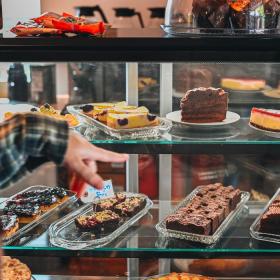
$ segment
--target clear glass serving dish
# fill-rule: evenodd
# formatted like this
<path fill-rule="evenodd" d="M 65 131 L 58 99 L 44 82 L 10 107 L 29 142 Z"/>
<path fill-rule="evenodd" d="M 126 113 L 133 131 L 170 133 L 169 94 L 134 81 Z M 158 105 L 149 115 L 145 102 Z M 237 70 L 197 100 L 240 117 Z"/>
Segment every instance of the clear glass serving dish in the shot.
<path fill-rule="evenodd" d="M 280 34 L 280 4 L 278 0 L 223 0 L 168 0 L 166 8 L 165 19 L 165 23 L 162 27 L 167 34 L 185 36 L 198 34 L 201 35 L 205 34 L 212 35 L 218 34 L 222 35 L 247 34 Z"/>
<path fill-rule="evenodd" d="M 31 222 L 26 224 L 19 224 L 19 229 L 12 235 L 8 238 L 4 239 L 2 239 L 2 243 L 3 245 L 7 245 L 18 239 L 37 226 L 47 219 L 56 212 L 61 210 L 65 207 L 71 203 L 74 203 L 78 199 L 75 192 L 74 192 L 67 190 L 66 191 L 69 198 L 43 214 L 39 216 L 38 217 L 38 218 Z M 45 190 L 51 187 L 38 185 L 36 186 L 32 186 L 22 191 L 17 193 L 0 204 L 0 214 L 2 214 L 4 208 L 7 202 L 7 201 L 11 200 L 16 196 L 27 191 L 32 191 Z"/>
<path fill-rule="evenodd" d="M 258 240 L 276 243 L 280 243 L 280 235 L 276 234 L 263 233 L 259 231 L 260 227 L 260 222 L 261 218 L 271 204 L 276 198 L 280 193 L 280 187 L 276 192 L 271 199 L 264 208 L 263 210 L 253 223 L 250 228 L 250 233 L 252 237 Z"/>
<path fill-rule="evenodd" d="M 171 213 L 160 222 L 156 226 L 156 228 L 160 234 L 164 237 L 177 238 L 190 241 L 199 242 L 205 244 L 210 245 L 218 241 L 218 240 L 223 234 L 233 220 L 238 218 L 241 214 L 247 201 L 248 201 L 251 195 L 247 192 L 241 191 L 241 200 L 234 211 L 231 212 L 218 228 L 213 235 L 203 235 L 190 233 L 167 229 L 166 226 L 166 220 L 168 216 L 174 214 L 179 208 L 187 206 L 192 200 L 196 195 L 200 188 L 198 187 L 190 193 Z"/>
<path fill-rule="evenodd" d="M 92 248 L 96 248 L 104 246 L 111 242 L 115 239 L 131 226 L 136 223 L 139 219 L 148 213 L 149 209 L 153 206 L 153 202 L 144 194 L 139 194 L 124 192 L 127 197 L 136 197 L 134 196 L 145 198 L 146 204 L 144 208 L 133 216 L 123 219 L 118 228 L 113 231 L 114 232 L 104 233 L 97 237 L 96 235 L 90 232 L 85 232 L 81 231 L 77 228 L 75 224 L 75 220 L 78 216 L 85 215 L 89 215 L 94 213 L 93 207 L 93 203 L 99 201 L 96 200 L 83 206 L 76 211 L 71 213 L 59 220 L 52 224 L 49 229 L 50 241 L 53 245 L 67 249 L 74 250 L 80 250 L 88 247 Z"/>
<path fill-rule="evenodd" d="M 102 131 L 108 135 L 121 140 L 126 139 L 136 139 L 151 138 L 155 138 L 159 137 L 163 134 L 168 132 L 172 128 L 172 123 L 168 120 L 164 118 L 160 118 L 160 124 L 157 126 L 146 127 L 142 128 L 126 129 L 115 129 L 111 128 L 104 124 L 86 115 L 81 112 L 80 107 L 84 105 L 83 104 L 75 105 L 67 106 L 67 110 L 72 114 L 79 118 L 81 121 L 89 126 L 93 127 Z"/>

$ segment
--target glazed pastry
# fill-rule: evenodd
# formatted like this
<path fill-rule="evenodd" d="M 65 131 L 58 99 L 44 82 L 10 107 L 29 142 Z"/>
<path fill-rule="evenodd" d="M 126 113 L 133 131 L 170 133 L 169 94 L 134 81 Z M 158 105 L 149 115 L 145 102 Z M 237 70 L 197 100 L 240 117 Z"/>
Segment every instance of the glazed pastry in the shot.
<path fill-rule="evenodd" d="M 19 227 L 19 221 L 17 216 L 15 215 L 3 215 L 1 216 L 0 217 L 0 236 L 2 239 L 6 239 L 13 235 L 18 229 Z"/>
<path fill-rule="evenodd" d="M 4 209 L 4 213 L 10 214 L 14 214 L 18 216 L 20 223 L 27 223 L 31 222 L 39 217 L 43 213 L 48 211 L 52 209 L 69 198 L 66 191 L 62 188 L 55 187 L 53 188 L 48 188 L 44 190 L 28 191 L 21 193 L 17 195 L 13 198 L 7 201 Z"/>
<path fill-rule="evenodd" d="M 6 204 L 6 205 L 3 210 L 3 212 L 7 215 L 17 215 L 20 223 L 29 223 L 35 220 L 40 217 L 41 212 L 40 207 L 39 205 L 31 203 L 24 204 L 10 203 L 11 204 Z"/>

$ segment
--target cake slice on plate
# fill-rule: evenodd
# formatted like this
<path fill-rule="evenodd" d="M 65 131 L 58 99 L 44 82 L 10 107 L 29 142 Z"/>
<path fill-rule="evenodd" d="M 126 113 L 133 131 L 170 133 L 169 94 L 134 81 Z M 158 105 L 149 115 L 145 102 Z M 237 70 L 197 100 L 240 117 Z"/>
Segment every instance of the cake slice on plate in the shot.
<path fill-rule="evenodd" d="M 256 91 L 264 89 L 266 85 L 266 81 L 265 80 L 257 79 L 245 79 L 227 78 L 223 78 L 221 81 L 221 86 L 228 89 L 236 90 L 251 91 L 255 90 Z"/>
<path fill-rule="evenodd" d="M 196 123 L 201 123 L 222 122 L 226 117 L 228 106 L 228 95 L 223 89 L 210 87 L 209 88 L 199 87 L 188 91 L 182 99 L 180 104 L 182 120 L 183 122 Z"/>
<path fill-rule="evenodd" d="M 280 132 L 280 110 L 266 109 L 258 108 L 254 108 L 251 110 L 250 123 L 251 125 L 264 130 L 276 132 Z"/>

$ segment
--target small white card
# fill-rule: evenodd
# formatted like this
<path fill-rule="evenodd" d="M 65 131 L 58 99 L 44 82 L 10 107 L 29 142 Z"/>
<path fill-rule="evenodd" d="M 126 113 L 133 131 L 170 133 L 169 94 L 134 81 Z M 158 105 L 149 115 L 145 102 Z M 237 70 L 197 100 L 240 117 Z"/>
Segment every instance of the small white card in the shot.
<path fill-rule="evenodd" d="M 86 190 L 85 194 L 81 199 L 84 203 L 91 202 L 95 199 L 101 199 L 113 197 L 115 195 L 111 179 L 106 181 L 104 181 L 104 184 L 103 189 L 97 189 L 89 185 L 86 186 Z"/>

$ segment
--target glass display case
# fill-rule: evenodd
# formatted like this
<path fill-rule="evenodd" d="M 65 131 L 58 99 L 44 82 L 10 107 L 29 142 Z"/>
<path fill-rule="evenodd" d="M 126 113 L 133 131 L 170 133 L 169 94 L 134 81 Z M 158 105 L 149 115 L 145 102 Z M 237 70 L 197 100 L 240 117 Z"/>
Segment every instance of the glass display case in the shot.
<path fill-rule="evenodd" d="M 127 164 L 100 164 L 99 172 L 106 179 L 112 179 L 116 191 L 143 193 L 154 202 L 148 213 L 106 245 L 95 248 L 90 247 L 79 250 L 71 250 L 51 245 L 48 229 L 52 223 L 83 206 L 80 200 L 59 211 L 11 244 L 4 246 L 5 254 L 17 257 L 29 265 L 36 279 L 143 279 L 172 272 L 190 272 L 220 279 L 279 279 L 280 244 L 256 239 L 250 233 L 250 227 L 279 188 L 279 155 L 280 133 L 255 127 L 248 123 L 252 108 L 280 110 L 280 37 L 276 34 L 241 34 L 219 36 L 211 34 L 192 37 L 174 37 L 165 34 L 162 29 L 110 29 L 103 38 L 75 37 L 71 38 L 45 37 L 23 38 L 0 38 L 0 57 L 2 74 L 9 69 L 15 69 L 11 65 L 22 63 L 28 89 L 30 93 L 26 101 L 36 106 L 48 101 L 61 110 L 65 107 L 88 103 L 125 101 L 130 105 L 147 107 L 150 111 L 171 124 L 170 129 L 162 131 L 157 137 L 116 138 L 105 133 L 93 124 L 80 119 L 81 125 L 74 129 L 93 144 L 111 150 L 130 154 Z M 156 225 L 162 220 L 197 187 L 217 183 L 239 189 L 251 197 L 228 222 L 219 239 L 210 245 L 166 236 L 157 230 Z M 186 123 L 170 114 L 181 110 L 180 103 L 186 92 L 199 87 L 223 88 L 227 92 L 229 99 L 227 111 L 233 114 L 221 124 Z M 5 190 L 1 196 L 6 197 L 28 186 L 39 184 L 43 185 L 56 184 L 67 188 L 70 179 L 66 172 L 51 165 L 44 165 L 16 184 L 9 191 Z M 0 86 L 10 91 L 6 78 L 2 78 Z M 44 99 L 33 98 L 40 92 L 38 88 L 44 89 Z M 54 84 L 51 91 L 43 87 L 51 80 Z M 51 78 L 44 82 L 45 70 Z M 1 97 L 8 97 L 4 89 Z M 1 114 L 6 107 L 0 105 Z M 277 111 L 272 115 L 277 119 Z M 55 99 L 52 91 L 56 91 Z"/>

